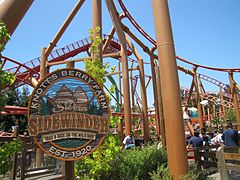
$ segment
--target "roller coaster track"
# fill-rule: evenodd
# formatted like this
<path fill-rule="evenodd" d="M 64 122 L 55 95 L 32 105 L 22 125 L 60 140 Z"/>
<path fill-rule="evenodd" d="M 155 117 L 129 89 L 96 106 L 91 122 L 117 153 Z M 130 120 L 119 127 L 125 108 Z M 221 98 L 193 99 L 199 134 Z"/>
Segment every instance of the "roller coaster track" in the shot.
<path fill-rule="evenodd" d="M 5 69 L 6 72 L 11 72 L 16 78 L 15 82 L 23 84 L 26 83 L 26 84 L 30 84 L 29 80 L 28 82 L 29 77 L 35 77 L 37 79 L 39 78 L 39 74 L 36 68 L 32 68 L 28 66 L 25 64 L 20 63 L 15 60 L 8 58 L 4 56 L 2 56 L 2 67 L 4 70 L 4 66 L 8 63 L 14 64 L 16 66 L 14 67 L 9 69 Z"/>
<path fill-rule="evenodd" d="M 144 30 L 136 21 L 132 16 L 122 1 L 123 0 L 118 0 L 119 3 L 125 15 L 136 29 L 150 42 L 156 47 L 156 40 L 155 40 L 145 31 Z M 211 70 L 215 70 L 225 72 L 240 72 L 240 68 L 217 68 L 213 67 L 205 66 L 199 64 L 193 63 L 185 59 L 178 56 L 176 56 L 176 60 L 177 59 L 188 64 L 190 64 L 196 67 L 199 67 Z M 222 86 L 226 86 L 227 85 L 217 80 L 207 76 L 206 75 L 198 74 L 200 77 L 200 78 L 205 80 L 209 82 L 218 86 L 221 84 Z M 232 99 L 232 97 L 230 94 L 224 93 L 223 94 L 224 96 L 229 98 Z"/>
<path fill-rule="evenodd" d="M 228 88 L 228 85 L 222 82 L 211 77 L 207 76 L 206 75 L 197 73 L 198 77 L 211 83 L 219 87 L 220 86 L 222 86 L 223 90 L 225 88 Z M 229 98 L 231 101 L 232 99 L 232 95 L 226 92 L 223 92 L 223 96 Z"/>
<path fill-rule="evenodd" d="M 3 64 L 2 66 L 4 70 L 8 72 L 12 72 L 16 77 L 15 86 L 18 87 L 26 83 L 31 85 L 29 79 L 31 77 L 39 78 L 40 64 L 40 57 L 34 59 L 27 62 L 23 64 L 16 61 L 12 59 L 6 57 L 2 57 Z M 91 44 L 90 38 L 86 38 L 79 41 L 71 44 L 62 48 L 60 48 L 51 52 L 48 58 L 48 62 L 53 62 L 66 60 L 68 58 L 73 57 L 80 53 L 88 50 Z M 125 6 L 122 0 L 118 0 L 119 3 L 125 15 L 137 30 L 156 47 L 156 41 L 144 31 L 138 23 L 134 19 Z M 176 59 L 194 66 L 203 68 L 225 72 L 240 72 L 240 68 L 217 68 L 206 66 L 200 65 L 189 61 L 178 56 L 176 56 Z M 108 48 L 108 52 L 114 52 L 119 51 L 121 47 L 118 40 L 116 38 L 112 38 L 111 42 Z M 220 84 L 224 86 L 227 85 L 217 80 L 202 74 L 198 74 L 199 77 L 211 83 L 219 86 Z M 216 98 L 206 94 L 202 95 L 204 99 L 208 99 L 213 102 Z M 232 103 L 230 104 L 225 100 L 222 102 L 224 106 L 232 107 Z M 8 62 L 10 62 L 16 66 L 6 69 Z M 141 103 L 141 100 L 136 91 L 135 90 L 135 95 L 138 102 Z M 103 42 L 107 40 L 108 35 L 103 35 Z M 231 95 L 224 93 L 224 95 L 231 99 Z M 138 61 L 129 58 L 129 61 L 137 62 Z M 130 55 L 131 53 L 129 50 L 128 52 Z"/>
<path fill-rule="evenodd" d="M 28 111 L 28 108 L 27 107 L 11 106 L 5 106 L 3 110 L 4 111 L 0 111 L 0 114 L 5 115 L 13 114 L 16 115 L 27 115 Z"/>
<path fill-rule="evenodd" d="M 148 35 L 149 34 L 145 32 L 141 27 L 134 19 L 127 9 L 123 2 L 121 1 L 123 0 L 118 0 L 119 3 L 122 9 L 126 16 L 136 29 L 147 39 L 155 46 L 156 46 L 156 42 L 152 37 Z"/>
<path fill-rule="evenodd" d="M 8 137 L 13 137 L 13 133 L 5 132 L 0 132 L 0 138 L 2 138 L 5 137 L 3 138 Z"/>
<path fill-rule="evenodd" d="M 140 104 L 142 104 L 142 101 L 137 92 L 135 88 L 134 91 L 134 96 L 136 97 L 136 101 Z M 133 86 L 136 87 L 137 82 L 140 77 L 138 76 L 140 75 L 136 75 L 132 77 L 133 82 Z M 146 76 L 144 77 L 148 79 L 148 82 L 152 77 L 148 75 L 144 75 Z M 148 112 L 152 113 L 151 112 L 153 111 L 149 108 L 148 107 Z"/>
<path fill-rule="evenodd" d="M 40 64 L 40 57 L 34 59 L 22 64 L 16 61 L 6 57 L 2 57 L 3 64 L 2 68 L 3 67 L 4 71 L 13 73 L 16 77 L 16 81 L 14 82 L 15 86 L 15 87 L 19 87 L 25 83 L 31 85 L 29 79 L 30 77 L 34 77 L 37 79 L 39 78 Z M 86 38 L 79 41 L 73 43 L 62 48 L 57 49 L 51 52 L 48 58 L 48 62 L 53 62 L 66 60 L 68 58 L 75 56 L 80 53 L 88 50 L 91 44 L 90 38 Z M 118 52 L 121 48 L 118 39 L 114 38 L 112 38 L 107 52 Z M 11 68 L 4 69 L 8 62 L 15 65 Z M 105 42 L 108 37 L 108 35 L 103 35 L 103 43 Z M 129 56 L 132 52 L 128 50 L 128 54 Z"/>
<path fill-rule="evenodd" d="M 234 109 L 234 107 L 233 103 L 225 100 L 221 100 L 219 97 L 213 96 L 214 95 L 208 93 L 202 94 L 200 92 L 200 96 L 204 99 L 212 102 L 215 103 L 218 101 L 219 101 L 221 105 L 227 108 L 231 108 Z"/>
<path fill-rule="evenodd" d="M 119 4 L 125 15 L 136 29 L 150 42 L 156 47 L 156 40 L 155 40 L 145 31 L 142 28 L 136 21 L 132 16 L 122 1 L 123 0 L 118 0 Z M 205 66 L 191 62 L 185 59 L 178 56 L 176 56 L 176 60 L 177 59 L 181 61 L 192 65 L 196 67 L 199 67 L 211 70 L 213 70 L 225 72 L 240 72 L 240 68 L 219 68 L 215 67 Z"/>
<path fill-rule="evenodd" d="M 18 87 L 24 84 L 28 84 L 32 86 L 32 85 L 29 80 L 32 77 L 39 79 L 40 63 L 40 57 L 36 58 L 25 63 L 21 63 L 17 61 L 3 56 L 1 60 L 2 60 L 2 66 L 4 70 L 4 71 L 9 72 L 10 72 L 15 75 L 16 79 L 17 80 L 13 83 L 16 85 L 13 86 Z M 86 38 L 84 39 L 66 46 L 62 48 L 57 49 L 51 52 L 48 59 L 48 62 L 52 62 L 63 61 L 78 54 L 82 52 L 87 51 L 91 44 L 90 38 Z M 23 114 L 27 114 L 27 109 L 23 107 L 9 106 L 5 106 L 4 110 L 0 113 L 1 114 L 17 114 L 21 115 Z M 110 44 L 107 49 L 107 53 L 110 52 L 118 52 L 121 48 L 118 39 L 117 39 L 113 37 L 111 40 Z M 108 76 L 109 81 L 114 85 L 115 85 L 115 89 L 116 99 L 119 104 L 119 91 L 117 87 L 117 85 L 114 79 L 110 76 Z M 108 35 L 103 35 L 103 43 L 106 43 L 105 42 L 108 37 Z M 131 62 L 138 63 L 138 61 L 130 58 L 129 61 Z M 14 66 L 13 67 L 5 69 L 4 68 L 5 67 L 10 65 Z M 128 47 L 128 56 L 132 53 Z M 116 111 L 118 112 L 120 108 L 118 104 Z"/>
<path fill-rule="evenodd" d="M 207 92 L 205 93 L 199 93 L 201 98 L 204 100 L 207 100 L 215 104 L 217 103 L 215 102 L 218 102 L 223 106 L 227 108 L 231 108 L 234 109 L 234 106 L 232 102 L 231 101 L 223 100 L 222 101 L 219 97 L 212 95 L 217 93 L 212 92 Z M 190 90 L 184 87 L 182 87 L 180 88 L 188 93 L 190 92 Z M 193 96 L 195 93 L 196 92 L 193 92 Z"/>
<path fill-rule="evenodd" d="M 220 98 L 213 95 L 215 93 L 208 92 L 206 93 L 200 93 L 200 97 L 204 100 L 207 100 L 215 104 L 217 101 L 221 103 L 221 105 L 227 108 L 231 108 L 234 109 L 234 106 L 232 102 L 231 103 L 231 95 L 227 94 L 228 93 L 223 93 L 224 96 L 229 98 L 230 100 L 230 101 L 225 100 L 221 100 Z M 205 80 L 218 86 L 220 84 L 227 85 L 215 79 L 208 76 L 206 76 L 202 74 L 198 74 L 200 78 L 204 79 Z M 136 90 L 135 93 L 136 101 L 140 103 L 140 104 L 142 103 L 141 99 L 138 94 Z M 139 80 L 139 75 L 137 75 L 132 78 L 134 81 L 134 85 L 136 85 L 138 78 Z M 180 88 L 182 89 L 189 93 L 190 91 L 189 89 L 182 87 Z M 150 78 L 152 77 L 147 75 L 144 77 Z"/>
<path fill-rule="evenodd" d="M 205 75 L 197 73 L 198 77 L 209 82 L 218 86 L 220 86 L 221 84 L 222 87 L 227 86 L 227 85 L 220 81 Z"/>

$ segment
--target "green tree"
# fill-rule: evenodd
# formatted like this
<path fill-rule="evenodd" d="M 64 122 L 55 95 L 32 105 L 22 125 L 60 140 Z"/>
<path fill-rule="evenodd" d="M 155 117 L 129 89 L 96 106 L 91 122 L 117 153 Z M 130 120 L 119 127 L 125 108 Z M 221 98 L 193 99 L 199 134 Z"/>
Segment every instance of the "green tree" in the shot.
<path fill-rule="evenodd" d="M 91 44 L 90 48 L 90 52 L 93 58 L 92 60 L 86 60 L 84 61 L 85 67 L 85 71 L 95 78 L 100 85 L 103 86 L 103 85 L 106 81 L 105 75 L 106 73 L 106 68 L 110 67 L 109 66 L 109 63 L 103 64 L 102 63 L 100 60 L 100 52 L 99 47 L 102 42 L 102 38 L 101 40 L 100 36 L 93 36 L 94 32 L 98 32 L 97 33 L 100 31 L 100 27 L 96 27 L 95 29 L 90 29 L 89 31 Z"/>
<path fill-rule="evenodd" d="M 9 142 L 4 143 L 1 147 L 0 145 L 0 175 L 5 174 L 12 168 L 12 162 L 13 164 L 11 157 L 16 153 L 20 151 L 22 147 L 22 144 L 20 140 L 18 139 L 14 139 L 13 141 L 9 143 Z"/>
<path fill-rule="evenodd" d="M 6 105 L 8 96 L 7 95 L 6 91 L 4 91 L 5 88 L 13 83 L 15 79 L 13 75 L 10 73 L 4 72 L 2 68 L 2 56 L 1 54 L 5 47 L 6 42 L 10 39 L 10 36 L 7 30 L 6 24 L 0 20 L 0 111 Z M 12 162 L 11 159 L 12 155 L 18 152 L 22 148 L 21 141 L 17 139 L 9 143 L 7 143 L 7 142 L 1 146 L 0 147 L 0 174 L 4 174 L 10 170 L 12 166 Z"/>
<path fill-rule="evenodd" d="M 6 24 L 2 21 L 0 19 L 0 110 L 5 106 L 7 98 L 6 91 L 4 91 L 5 87 L 9 86 L 13 83 L 15 79 L 13 75 L 10 73 L 3 71 L 2 66 L 2 53 L 5 47 L 6 42 L 10 39 L 10 36 L 7 30 Z"/>
<path fill-rule="evenodd" d="M 19 133 L 22 134 L 22 133 L 27 131 L 27 127 L 28 123 L 27 124 L 27 119 L 26 115 L 0 115 L 0 129 L 3 131 L 7 132 L 11 131 L 13 125 L 14 126 L 17 124 L 19 127 Z M 6 101 L 7 105 L 14 106 L 16 106 L 27 107 L 28 103 L 29 97 L 30 92 L 29 91 L 28 86 L 23 86 L 22 90 L 21 91 L 18 89 L 14 89 L 14 87 L 8 88 L 8 91 L 6 91 Z"/>
<path fill-rule="evenodd" d="M 28 86 L 23 86 L 22 91 L 22 93 L 20 95 L 20 106 L 23 107 L 27 107 L 28 105 L 29 98 L 30 92 Z"/>

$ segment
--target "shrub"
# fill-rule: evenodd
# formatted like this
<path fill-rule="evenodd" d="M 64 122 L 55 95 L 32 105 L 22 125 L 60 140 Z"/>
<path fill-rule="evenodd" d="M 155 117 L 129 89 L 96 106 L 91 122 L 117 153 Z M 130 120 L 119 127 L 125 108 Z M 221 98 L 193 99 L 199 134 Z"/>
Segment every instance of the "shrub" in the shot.
<path fill-rule="evenodd" d="M 157 171 L 154 171 L 148 174 L 150 174 L 152 180 L 161 180 L 159 179 L 168 180 L 170 179 L 169 171 L 168 168 L 166 164 L 160 164 L 162 165 L 158 166 Z"/>
<path fill-rule="evenodd" d="M 157 149 L 155 144 L 154 146 L 149 146 L 142 148 L 135 148 L 135 149 L 119 151 L 112 159 L 111 161 L 106 161 L 99 166 L 99 160 L 96 156 L 95 158 L 91 157 L 92 161 L 91 162 L 91 166 L 89 166 L 89 160 L 82 159 L 81 166 L 80 168 L 80 162 L 78 162 L 78 171 L 82 168 L 81 173 L 78 173 L 78 176 L 83 177 L 80 179 L 106 179 L 113 180 L 117 179 L 121 180 L 130 179 L 151 179 L 151 172 L 156 171 L 159 166 L 167 167 L 167 156 L 165 151 L 161 149 Z M 90 167 L 94 169 L 89 170 Z M 107 156 L 105 159 L 109 159 Z M 98 171 L 95 171 L 97 167 Z M 87 173 L 90 176 L 86 176 Z"/>
<path fill-rule="evenodd" d="M 85 176 L 88 174 L 90 178 L 98 179 L 104 174 L 108 172 L 110 168 L 111 168 L 110 163 L 116 156 L 120 151 L 120 144 L 119 139 L 118 137 L 111 134 L 109 134 L 104 143 L 94 152 L 89 156 L 81 160 L 76 162 L 75 170 L 75 174 L 80 177 L 84 177 L 85 180 L 89 177 Z"/>
<path fill-rule="evenodd" d="M 198 165 L 194 164 L 193 165 L 189 167 L 189 171 L 188 174 L 185 175 L 180 178 L 180 180 L 213 180 L 213 178 L 212 177 L 208 177 L 212 174 L 216 172 L 217 171 L 212 171 L 209 169 L 205 169 L 200 172 L 197 170 L 197 166 Z"/>
<path fill-rule="evenodd" d="M 142 179 L 150 179 L 150 175 L 149 172 L 151 172 L 155 170 L 162 164 L 167 164 L 167 157 L 165 151 L 156 148 L 156 144 L 152 146 L 148 146 L 141 149 L 135 148 L 137 149 L 123 151 L 123 153 L 119 154 L 117 158 L 112 162 L 112 168 L 108 178 L 111 179 L 135 179 L 133 178 Z"/>
<path fill-rule="evenodd" d="M 11 169 L 12 165 L 13 162 L 11 157 L 16 153 L 20 151 L 22 148 L 22 143 L 20 139 L 14 139 L 11 143 L 5 142 L 0 148 L 0 175 L 3 175 Z"/>

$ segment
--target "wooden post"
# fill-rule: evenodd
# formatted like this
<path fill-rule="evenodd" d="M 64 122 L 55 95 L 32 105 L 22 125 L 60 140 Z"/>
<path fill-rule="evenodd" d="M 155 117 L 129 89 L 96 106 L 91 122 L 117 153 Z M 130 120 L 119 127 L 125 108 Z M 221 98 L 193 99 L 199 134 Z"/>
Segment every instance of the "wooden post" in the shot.
<path fill-rule="evenodd" d="M 220 90 L 220 94 L 219 92 L 220 96 L 221 101 L 225 100 L 224 99 L 223 97 L 222 84 L 220 84 L 219 86 Z M 225 108 L 221 103 L 221 109 L 223 112 L 224 114 L 225 112 Z"/>
<path fill-rule="evenodd" d="M 23 142 L 22 156 L 21 159 L 20 170 L 21 172 L 20 179 L 23 180 L 25 179 L 25 173 L 26 159 L 26 143 L 24 140 Z"/>
<path fill-rule="evenodd" d="M 149 131 L 148 114 L 147 97 L 146 91 L 145 80 L 144 66 L 143 59 L 133 44 L 132 44 L 130 39 L 129 39 L 127 35 L 126 38 L 127 43 L 135 56 L 138 60 L 139 67 L 140 85 L 140 90 L 142 102 L 142 113 L 143 125 L 144 137 L 144 141 L 146 144 L 149 138 Z"/>
<path fill-rule="evenodd" d="M 61 37 L 67 28 L 68 26 L 71 22 L 81 7 L 85 1 L 86 0 L 78 0 L 78 1 L 73 9 L 67 18 L 64 22 L 59 30 L 53 39 L 50 43 L 47 49 L 46 50 L 46 55 L 48 58 L 48 55 L 52 52 L 53 48 L 54 48 Z"/>
<path fill-rule="evenodd" d="M 135 100 L 134 96 L 136 88 L 135 90 L 133 82 L 134 81 L 133 78 L 133 71 L 130 71 L 130 78 L 131 92 L 131 96 L 132 102 L 131 100 L 132 108 L 132 112 L 135 112 Z M 133 63 L 132 61 L 131 68 L 133 68 Z"/>
<path fill-rule="evenodd" d="M 208 122 L 210 119 L 210 108 L 208 106 L 207 110 Z"/>
<path fill-rule="evenodd" d="M 17 155 L 15 152 L 12 157 L 13 165 L 12 167 L 10 176 L 10 180 L 15 180 L 16 178 L 17 166 L 18 162 L 17 159 Z M 17 137 L 18 135 L 19 127 L 17 126 L 12 126 L 13 130 L 13 137 Z"/>
<path fill-rule="evenodd" d="M 125 130 L 125 134 L 128 135 L 131 133 L 131 113 L 130 96 L 129 81 L 128 64 L 127 51 L 126 38 L 122 28 L 120 22 L 119 18 L 117 14 L 116 8 L 112 0 L 106 0 L 107 7 L 108 9 L 117 34 L 118 35 L 121 46 L 121 50 L 122 68 L 122 78 L 123 82 L 124 106 L 124 110 Z"/>
<path fill-rule="evenodd" d="M 158 52 L 158 57 L 160 64 L 160 75 L 162 91 L 163 109 L 165 121 L 165 125 L 167 145 L 168 159 L 168 164 L 170 175 L 175 179 L 179 179 L 181 175 L 185 175 L 188 171 L 188 166 L 186 145 L 184 127 L 183 117 L 180 96 L 180 91 L 178 73 L 176 61 L 176 57 L 173 38 L 172 30 L 167 0 L 152 0 L 152 5 L 154 18 L 154 22 L 157 42 L 156 44 Z"/>
<path fill-rule="evenodd" d="M 155 115 L 155 120 L 157 135 L 160 135 L 161 134 L 160 127 L 160 114 L 161 114 L 160 112 L 158 98 L 157 84 L 156 80 L 156 76 L 155 67 L 154 58 L 153 54 L 150 55 L 151 67 L 152 79 L 153 89 L 154 99 Z"/>
<path fill-rule="evenodd" d="M 217 152 L 218 166 L 220 170 L 220 175 L 222 180 L 229 180 L 229 176 L 225 161 L 223 147 L 219 147 L 219 150 L 218 148 Z"/>
<path fill-rule="evenodd" d="M 118 124 L 118 132 L 120 140 L 122 143 L 123 137 L 123 123 L 124 117 L 122 117 L 121 116 L 120 121 Z M 121 80 L 122 76 L 121 78 L 121 74 L 120 72 L 118 76 L 118 80 L 120 95 L 120 106 L 119 111 L 122 112 L 122 85 Z M 121 62 L 119 59 L 118 66 L 118 71 L 121 72 Z"/>
<path fill-rule="evenodd" d="M 156 81 L 157 91 L 158 97 L 157 97 L 160 116 L 160 125 L 161 137 L 162 147 L 165 148 L 166 148 L 167 145 L 166 136 L 165 121 L 163 107 L 162 90 L 160 76 L 160 70 L 158 65 L 156 63 L 155 67 Z"/>
<path fill-rule="evenodd" d="M 48 70 L 50 70 L 45 66 L 47 66 L 47 62 L 46 49 L 47 49 L 45 46 L 43 49 L 42 47 L 41 56 L 40 72 L 40 79 L 42 79 L 48 74 Z M 39 148 L 37 148 L 36 151 L 36 166 L 37 168 L 42 167 L 44 159 L 44 155 L 42 150 Z"/>
<path fill-rule="evenodd" d="M 4 1 L 0 1 L 0 18 L 7 26 L 8 32 L 12 35 L 18 25 L 21 21 L 25 14 L 33 3 L 33 0 L 2 0 Z"/>
<path fill-rule="evenodd" d="M 236 84 L 234 81 L 233 76 L 233 72 L 231 72 L 229 73 L 229 77 L 231 92 L 233 99 L 234 107 L 236 115 L 236 119 L 237 129 L 240 130 L 240 113 L 239 108 L 238 99 L 236 91 L 235 87 L 236 88 L 235 84 Z"/>
<path fill-rule="evenodd" d="M 133 71 L 130 71 L 130 78 L 131 94 L 131 99 L 132 109 L 132 113 L 136 112 L 135 111 L 135 106 L 136 108 L 135 101 L 135 93 L 136 89 L 137 79 L 136 80 L 136 84 L 134 84 L 135 79 L 134 81 L 133 76 Z M 136 120 L 134 116 L 132 116 L 132 120 L 133 128 L 132 126 L 133 131 L 135 130 L 136 126 Z M 131 68 L 132 70 L 133 66 L 133 63 L 132 61 L 130 69 Z"/>
<path fill-rule="evenodd" d="M 92 25 L 94 32 L 93 36 L 94 36 L 95 39 L 98 35 L 101 39 L 102 37 L 102 0 L 92 0 Z M 99 57 L 98 57 L 102 63 L 102 44 L 100 44 L 98 48 L 99 50 Z M 96 32 L 96 27 L 99 27 L 100 29 L 100 31 L 98 32 Z M 95 58 L 94 56 L 93 59 Z"/>
<path fill-rule="evenodd" d="M 195 87 L 196 93 L 197 106 L 198 112 L 198 121 L 200 129 L 200 131 L 203 127 L 203 123 L 202 112 L 202 107 L 200 103 L 200 96 L 198 83 L 197 74 L 196 69 L 197 71 L 197 67 L 194 67 L 193 71 L 194 73 L 194 77 L 193 75 Z"/>
<path fill-rule="evenodd" d="M 75 177 L 74 169 L 75 163 L 74 161 L 64 161 L 63 160 L 62 165 L 63 174 L 62 174 L 66 180 L 73 180 L 77 179 Z M 73 62 L 69 62 L 67 63 L 66 64 L 66 68 L 73 68 L 75 67 L 75 63 Z"/>
<path fill-rule="evenodd" d="M 141 58 L 142 59 L 138 59 L 139 65 L 140 84 L 140 90 L 142 101 L 142 113 L 143 123 L 144 137 L 144 141 L 146 144 L 149 138 L 149 126 L 148 117 L 148 113 L 147 108 L 148 110 L 147 103 L 147 97 L 145 85 L 145 77 L 144 68 L 143 59 Z"/>

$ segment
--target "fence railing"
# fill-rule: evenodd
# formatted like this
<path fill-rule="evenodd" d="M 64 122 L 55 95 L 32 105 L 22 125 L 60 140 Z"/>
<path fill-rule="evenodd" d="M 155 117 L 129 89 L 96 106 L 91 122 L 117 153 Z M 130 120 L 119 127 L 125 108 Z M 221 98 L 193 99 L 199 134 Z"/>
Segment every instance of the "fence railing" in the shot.
<path fill-rule="evenodd" d="M 222 179 L 226 180 L 231 179 L 238 179 L 240 176 L 240 146 L 234 147 L 224 147 L 216 145 L 214 146 L 208 146 L 200 147 L 195 154 L 195 162 L 197 163 L 198 169 L 199 170 L 211 168 L 220 171 L 220 175 Z"/>

